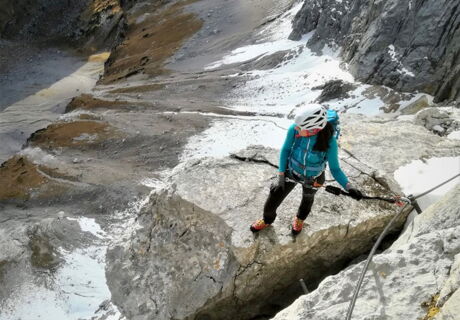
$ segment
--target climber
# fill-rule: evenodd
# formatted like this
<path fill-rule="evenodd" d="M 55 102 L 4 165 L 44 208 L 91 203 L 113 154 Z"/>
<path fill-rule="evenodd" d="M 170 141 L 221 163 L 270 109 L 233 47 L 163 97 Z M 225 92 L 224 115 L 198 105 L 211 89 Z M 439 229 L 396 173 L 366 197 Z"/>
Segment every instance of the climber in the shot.
<path fill-rule="evenodd" d="M 339 165 L 338 154 L 338 145 L 333 124 L 328 121 L 328 110 L 317 104 L 310 104 L 305 106 L 299 114 L 295 116 L 294 122 L 288 129 L 286 138 L 280 153 L 278 183 L 271 185 L 269 195 L 264 206 L 263 219 L 256 220 L 250 227 L 251 232 L 257 232 L 271 225 L 276 217 L 276 210 L 285 198 L 293 189 L 297 183 L 301 183 L 303 192 L 300 205 L 292 223 L 292 232 L 294 236 L 301 232 L 304 221 L 310 212 L 316 191 L 325 182 L 325 168 L 327 162 L 334 178 L 349 194 L 353 198 L 360 201 L 364 195 L 349 182 Z"/>

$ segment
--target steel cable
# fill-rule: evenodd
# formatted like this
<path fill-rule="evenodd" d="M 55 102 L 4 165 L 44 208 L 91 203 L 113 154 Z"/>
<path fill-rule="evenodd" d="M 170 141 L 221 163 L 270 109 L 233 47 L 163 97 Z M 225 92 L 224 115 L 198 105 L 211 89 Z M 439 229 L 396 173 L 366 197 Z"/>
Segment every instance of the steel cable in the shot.
<path fill-rule="evenodd" d="M 346 315 L 346 320 L 350 320 L 352 315 L 361 286 L 368 268 L 377 249 L 384 237 L 386 236 L 392 225 L 409 204 L 410 203 L 406 203 L 406 204 L 390 221 L 386 226 L 380 235 L 376 242 L 372 248 L 366 261 L 366 263 L 362 271 L 356 287 Z M 460 176 L 460 173 L 453 177 L 430 189 L 420 194 L 415 197 L 410 198 L 411 204 L 417 199 L 425 195 L 446 184 L 451 181 Z"/>

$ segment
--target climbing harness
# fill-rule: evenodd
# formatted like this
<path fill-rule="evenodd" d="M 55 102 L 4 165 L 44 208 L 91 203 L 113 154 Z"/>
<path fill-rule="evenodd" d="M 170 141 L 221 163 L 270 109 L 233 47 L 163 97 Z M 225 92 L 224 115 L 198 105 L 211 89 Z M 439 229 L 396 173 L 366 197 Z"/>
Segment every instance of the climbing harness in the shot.
<path fill-rule="evenodd" d="M 371 261 L 377 249 L 384 238 L 387 234 L 393 224 L 405 209 L 409 205 L 416 209 L 417 213 L 421 213 L 421 210 L 416 201 L 416 199 L 420 198 L 451 181 L 460 176 L 460 173 L 432 188 L 416 196 L 411 195 L 406 198 L 402 197 L 400 198 L 405 204 L 400 210 L 390 221 L 386 226 L 380 235 L 373 247 L 368 257 L 365 265 L 362 271 L 356 287 L 346 315 L 346 320 L 350 320 L 353 312 L 356 301 L 366 273 Z"/>

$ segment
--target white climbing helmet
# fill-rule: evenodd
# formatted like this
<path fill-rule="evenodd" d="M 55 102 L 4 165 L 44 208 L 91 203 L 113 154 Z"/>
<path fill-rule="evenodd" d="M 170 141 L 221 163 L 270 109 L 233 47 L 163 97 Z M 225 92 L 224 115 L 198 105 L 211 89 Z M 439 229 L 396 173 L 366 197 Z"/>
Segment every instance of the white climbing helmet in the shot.
<path fill-rule="evenodd" d="M 298 127 L 299 126 L 301 130 L 308 130 L 310 131 L 315 129 L 322 130 L 326 126 L 327 122 L 327 111 L 322 105 L 318 104 L 307 104 L 302 107 L 302 111 L 297 114 L 294 120 Z"/>

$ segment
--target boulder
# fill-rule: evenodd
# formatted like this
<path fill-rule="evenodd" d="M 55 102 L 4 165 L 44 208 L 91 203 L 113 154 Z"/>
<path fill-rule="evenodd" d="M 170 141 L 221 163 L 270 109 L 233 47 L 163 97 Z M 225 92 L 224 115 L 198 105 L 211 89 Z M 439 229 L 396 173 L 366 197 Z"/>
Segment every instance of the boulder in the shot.
<path fill-rule="evenodd" d="M 348 92 L 355 89 L 357 87 L 351 83 L 347 83 L 342 80 L 332 80 L 321 86 L 315 87 L 314 86 L 313 90 L 317 89 L 321 89 L 322 91 L 320 95 L 316 100 L 319 103 L 323 103 L 323 102 L 335 99 L 344 99 L 349 98 Z"/>
<path fill-rule="evenodd" d="M 421 110 L 426 108 L 430 106 L 430 104 L 426 95 L 424 95 L 419 98 L 402 109 L 401 110 L 401 114 L 406 115 L 415 114 Z"/>
<path fill-rule="evenodd" d="M 270 163 L 277 162 L 278 150 L 255 147 L 229 158 L 219 159 L 206 159 L 189 162 L 175 169 L 168 186 L 153 193 L 148 204 L 137 217 L 136 230 L 128 239 L 108 250 L 106 274 L 113 301 L 128 319 L 249 319 L 259 316 L 270 317 L 302 293 L 298 280 L 303 278 L 312 290 L 325 275 L 337 272 L 350 261 L 368 251 L 375 238 L 396 211 L 395 206 L 375 201 L 355 201 L 346 197 L 337 197 L 323 191 L 319 191 L 303 232 L 293 239 L 289 228 L 299 202 L 299 186 L 288 196 L 278 211 L 278 218 L 271 227 L 255 235 L 250 232 L 249 225 L 255 220 L 262 217 L 263 206 L 271 184 L 276 178 L 276 170 Z M 375 181 L 373 171 L 344 154 L 342 166 L 354 183 L 362 188 L 366 194 L 385 195 L 391 192 Z M 395 224 L 395 232 L 403 225 L 404 217 Z"/>
<path fill-rule="evenodd" d="M 249 230 L 250 223 L 261 217 L 270 184 L 276 181 L 277 150 L 254 146 L 226 158 L 194 160 L 176 167 L 163 189 L 155 191 L 137 219 L 134 233 L 129 234 L 123 242 L 112 246 L 108 251 L 106 273 L 114 304 L 130 319 L 251 319 L 257 317 L 270 317 L 302 294 L 298 279 L 303 278 L 311 291 L 327 276 L 336 273 L 356 258 L 367 252 L 396 210 L 395 206 L 380 202 L 366 201 L 357 202 L 345 197 L 337 197 L 319 190 L 304 230 L 298 237 L 292 238 L 289 228 L 299 202 L 299 186 L 288 196 L 278 210 L 278 217 L 271 227 L 254 235 Z M 441 138 L 421 126 L 406 121 L 344 114 L 342 118 L 341 157 L 342 167 L 353 183 L 367 194 L 384 196 L 401 192 L 392 175 L 398 168 L 416 159 L 443 156 L 458 156 L 460 152 L 460 141 Z M 396 232 L 405 220 L 403 216 L 395 225 Z M 328 185 L 333 179 L 327 176 Z"/>
<path fill-rule="evenodd" d="M 460 185 L 458 185 L 441 200 L 431 206 L 414 220 L 407 228 L 399 239 L 388 249 L 381 254 L 375 256 L 365 277 L 354 310 L 352 319 L 458 319 L 460 300 L 459 262 L 460 258 L 460 239 L 458 235 L 460 231 Z M 361 262 L 348 268 L 336 275 L 326 278 L 314 292 L 301 297 L 292 305 L 278 314 L 274 320 L 301 319 L 343 319 L 346 312 L 359 276 L 365 262 Z"/>
<path fill-rule="evenodd" d="M 415 122 L 417 124 L 423 126 L 427 129 L 434 132 L 439 135 L 443 136 L 448 134 L 456 130 L 460 129 L 460 119 L 454 114 L 450 114 L 442 109 L 436 108 L 430 108 L 420 112 L 416 115 Z"/>

